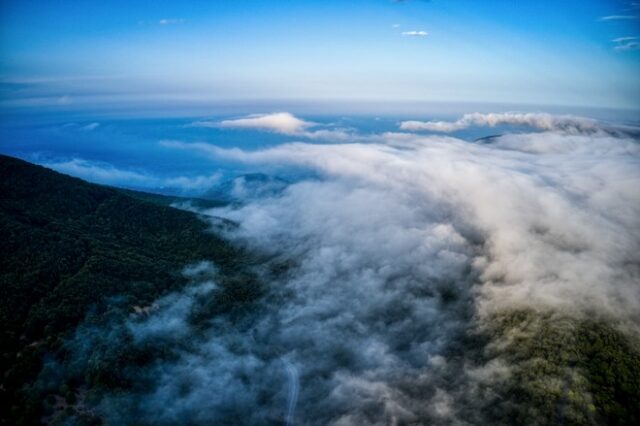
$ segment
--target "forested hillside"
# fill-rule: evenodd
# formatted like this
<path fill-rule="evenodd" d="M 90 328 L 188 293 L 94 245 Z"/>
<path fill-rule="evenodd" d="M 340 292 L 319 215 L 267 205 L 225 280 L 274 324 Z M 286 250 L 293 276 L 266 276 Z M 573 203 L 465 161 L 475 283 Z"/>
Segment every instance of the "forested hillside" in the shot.
<path fill-rule="evenodd" d="M 40 401 L 28 391 L 40 371 L 43 358 L 56 355 L 62 343 L 89 312 L 99 317 L 115 304 L 124 311 L 147 305 L 169 291 L 183 286 L 187 280 L 179 272 L 190 263 L 205 259 L 213 261 L 223 275 L 245 284 L 247 279 L 237 279 L 246 261 L 243 255 L 208 229 L 209 225 L 194 214 L 155 203 L 155 195 L 141 201 L 141 193 L 129 193 L 88 183 L 11 157 L 0 156 L 0 268 L 1 374 L 0 399 L 3 422 L 37 423 L 41 412 Z M 239 298 L 248 297 L 246 292 L 235 296 Z"/>

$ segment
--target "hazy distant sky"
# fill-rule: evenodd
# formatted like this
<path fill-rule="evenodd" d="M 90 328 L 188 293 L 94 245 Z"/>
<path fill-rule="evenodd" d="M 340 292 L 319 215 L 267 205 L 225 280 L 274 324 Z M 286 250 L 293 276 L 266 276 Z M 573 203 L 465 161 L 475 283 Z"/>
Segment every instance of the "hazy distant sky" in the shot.
<path fill-rule="evenodd" d="M 27 108 L 83 108 L 140 106 L 238 101 L 301 100 L 310 101 L 485 102 L 640 109 L 640 2 L 616 0 L 484 0 L 402 0 L 334 0 L 100 1 L 58 1 L 2 0 L 0 7 L 0 62 L 1 100 L 4 111 Z"/>

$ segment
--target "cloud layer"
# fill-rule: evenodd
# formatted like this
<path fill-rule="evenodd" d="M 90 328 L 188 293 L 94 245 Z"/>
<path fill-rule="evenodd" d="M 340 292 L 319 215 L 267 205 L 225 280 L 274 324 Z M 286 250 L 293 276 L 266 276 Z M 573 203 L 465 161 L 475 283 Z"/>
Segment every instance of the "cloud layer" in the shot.
<path fill-rule="evenodd" d="M 640 48 L 640 42 L 636 41 L 634 37 L 626 37 L 625 36 L 624 41 L 619 41 L 614 47 L 614 49 L 620 51 L 624 51 L 639 50 Z"/>
<path fill-rule="evenodd" d="M 465 129 L 474 126 L 484 126 L 493 127 L 503 125 L 525 126 L 546 131 L 560 131 L 576 133 L 607 131 L 612 129 L 595 120 L 587 118 L 570 116 L 558 116 L 545 113 L 470 113 L 455 121 L 403 121 L 400 125 L 401 130 L 414 131 L 427 131 L 448 133 Z"/>
<path fill-rule="evenodd" d="M 605 135 L 590 136 L 591 126 L 579 121 L 588 134 L 543 133 L 501 136 L 488 145 L 471 144 L 452 138 L 389 136 L 386 144 L 328 146 L 293 144 L 258 152 L 220 151 L 216 154 L 243 161 L 284 163 L 312 168 L 328 178 L 333 186 L 346 181 L 359 191 L 366 189 L 384 191 L 379 197 L 392 207 L 389 216 L 373 220 L 375 224 L 394 222 L 399 210 L 405 206 L 419 217 L 428 217 L 430 211 L 450 208 L 441 220 L 449 225 L 473 229 L 485 237 L 486 254 L 473 260 L 485 278 L 484 292 L 506 293 L 491 300 L 496 303 L 543 303 L 572 306 L 582 300 L 586 304 L 610 305 L 610 312 L 634 312 L 629 305 L 625 310 L 622 305 L 638 302 L 637 289 L 630 275 L 624 278 L 622 264 L 633 261 L 629 258 L 640 240 L 636 228 L 640 194 L 635 189 L 640 180 L 637 142 Z M 358 211 L 349 211 L 348 205 L 328 208 L 327 215 L 335 216 L 346 210 L 341 220 L 323 218 L 332 225 L 320 234 L 355 235 L 356 229 L 341 229 L 350 224 L 349 217 L 359 217 Z M 256 211 L 263 220 L 267 205 L 250 206 L 238 212 L 229 212 L 232 218 L 249 227 L 254 216 L 239 216 Z M 304 193 L 315 194 L 330 184 L 303 183 Z M 321 206 L 327 203 L 326 199 L 349 200 L 346 194 L 330 197 L 325 193 Z M 369 212 L 366 218 L 375 218 L 374 201 L 363 210 Z M 309 200 L 299 200 L 300 206 L 311 206 L 317 196 L 311 195 Z M 427 210 L 409 206 L 417 200 L 421 200 Z M 308 218 L 318 214 L 317 207 L 301 215 Z M 262 229 L 255 235 L 263 239 L 269 229 Z M 322 227 L 320 220 L 309 227 Z M 295 194 L 296 186 L 292 186 L 289 194 Z M 289 210 L 299 204 L 292 201 Z"/>
<path fill-rule="evenodd" d="M 112 423 L 165 424 L 177 423 L 351 425 L 424 424 L 491 424 L 491 396 L 495 387 L 509 376 L 513 367 L 500 358 L 482 362 L 483 344 L 469 341 L 470 334 L 497 313 L 517 309 L 561 312 L 567 316 L 613 318 L 629 332 L 638 333 L 640 306 L 640 147 L 636 138 L 597 130 L 598 123 L 585 119 L 532 115 L 471 115 L 471 123 L 521 123 L 546 130 L 540 133 L 506 134 L 481 144 L 448 137 L 396 133 L 381 135 L 366 143 L 325 144 L 292 143 L 256 151 L 217 148 L 206 144 L 172 146 L 194 149 L 229 161 L 305 169 L 314 177 L 295 182 L 275 194 L 208 212 L 237 222 L 227 236 L 268 259 L 259 272 L 265 281 L 266 296 L 243 316 L 211 315 L 196 327 L 190 319 L 225 301 L 216 274 L 205 264 L 192 268 L 193 287 L 160 301 L 152 315 L 132 318 L 126 326 L 141 346 L 158 340 L 171 356 L 146 368 L 141 374 L 151 386 L 132 393 L 108 395 L 99 407 Z"/>

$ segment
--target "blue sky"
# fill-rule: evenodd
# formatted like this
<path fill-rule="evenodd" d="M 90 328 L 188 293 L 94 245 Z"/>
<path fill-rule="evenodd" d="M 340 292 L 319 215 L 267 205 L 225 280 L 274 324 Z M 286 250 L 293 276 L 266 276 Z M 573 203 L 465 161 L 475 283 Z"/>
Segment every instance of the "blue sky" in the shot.
<path fill-rule="evenodd" d="M 163 106 L 168 112 L 192 105 L 297 101 L 312 102 L 359 102 L 366 106 L 367 102 L 467 102 L 640 109 L 640 52 L 638 44 L 640 33 L 639 2 L 610 0 L 574 1 L 461 0 L 403 1 L 380 0 L 270 1 L 55 1 L 3 0 L 0 4 L 0 75 L 2 111 L 71 111 L 75 110 L 148 111 Z"/>

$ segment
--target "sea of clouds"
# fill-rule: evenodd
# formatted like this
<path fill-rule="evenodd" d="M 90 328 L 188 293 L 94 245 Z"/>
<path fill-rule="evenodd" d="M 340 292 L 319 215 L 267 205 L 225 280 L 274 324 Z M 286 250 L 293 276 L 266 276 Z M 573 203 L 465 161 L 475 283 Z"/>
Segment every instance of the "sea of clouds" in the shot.
<path fill-rule="evenodd" d="M 268 259 L 263 266 L 288 265 L 281 273 L 268 275 L 267 294 L 243 320 L 218 315 L 196 328 L 188 320 L 200 303 L 214 303 L 219 296 L 215 268 L 203 263 L 186 271 L 193 282 L 186 291 L 159 300 L 152 312 L 130 320 L 127 327 L 137 343 L 160 338 L 174 355 L 170 360 L 150 364 L 142 373 L 153 385 L 144 391 L 105 397 L 100 408 L 111 421 L 156 424 L 278 424 L 330 425 L 483 424 L 483 397 L 479 392 L 509 375 L 509 367 L 500 360 L 478 362 L 483 343 L 473 340 L 472 334 L 495 313 L 516 309 L 549 310 L 576 317 L 591 316 L 614 319 L 626 333 L 637 334 L 640 309 L 640 148 L 637 129 L 603 124 L 588 119 L 510 114 L 501 116 L 476 114 L 451 123 L 404 122 L 402 130 L 452 131 L 462 126 L 506 124 L 527 125 L 528 129 L 474 142 L 441 135 L 398 132 L 332 144 L 294 142 L 256 151 L 172 142 L 171 146 L 270 170 L 296 168 L 313 177 L 297 181 L 278 192 L 204 213 L 238 223 L 227 230 L 227 238 Z M 304 138 L 313 124 L 280 113 L 276 118 L 252 116 L 237 123 L 238 127 L 256 126 Z M 220 125 L 233 128 L 232 120 Z"/>

